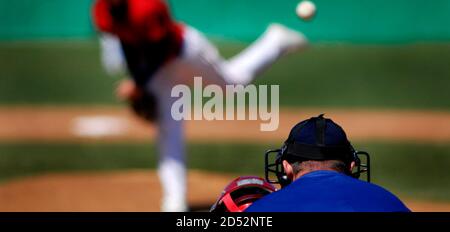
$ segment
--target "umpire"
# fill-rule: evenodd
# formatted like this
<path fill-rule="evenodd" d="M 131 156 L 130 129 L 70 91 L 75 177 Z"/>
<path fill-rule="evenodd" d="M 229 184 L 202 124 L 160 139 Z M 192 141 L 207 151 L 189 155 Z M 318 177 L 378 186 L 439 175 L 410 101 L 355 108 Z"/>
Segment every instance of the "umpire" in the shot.
<path fill-rule="evenodd" d="M 411 211 L 395 196 L 381 187 L 358 179 L 362 172 L 367 172 L 368 182 L 370 177 L 370 166 L 368 154 L 364 152 L 356 152 L 348 140 L 344 130 L 331 120 L 320 115 L 301 122 L 292 129 L 289 136 L 282 149 L 266 152 L 266 178 L 269 182 L 281 184 L 282 189 L 267 196 L 257 201 L 248 208 L 246 212 L 407 212 Z M 360 155 L 367 156 L 367 165 L 361 164 Z M 270 164 L 269 160 L 272 153 L 276 153 L 275 162 Z M 276 175 L 276 180 L 271 180 L 270 174 Z"/>

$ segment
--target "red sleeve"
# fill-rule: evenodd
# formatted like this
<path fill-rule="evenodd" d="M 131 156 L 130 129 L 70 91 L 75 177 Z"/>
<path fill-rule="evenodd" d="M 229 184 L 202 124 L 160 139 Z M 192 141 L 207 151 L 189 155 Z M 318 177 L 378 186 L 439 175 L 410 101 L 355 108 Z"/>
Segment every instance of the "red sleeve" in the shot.
<path fill-rule="evenodd" d="M 105 0 L 97 0 L 94 5 L 92 12 L 92 15 L 94 23 L 98 30 L 105 32 L 112 32 L 113 24 L 112 19 L 110 15 L 108 10 L 108 6 Z"/>

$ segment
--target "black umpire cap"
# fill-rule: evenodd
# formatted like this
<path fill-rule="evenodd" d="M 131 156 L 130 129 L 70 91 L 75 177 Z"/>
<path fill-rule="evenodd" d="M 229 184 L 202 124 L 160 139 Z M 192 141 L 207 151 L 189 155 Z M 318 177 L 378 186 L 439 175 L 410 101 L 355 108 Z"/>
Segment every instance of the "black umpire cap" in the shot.
<path fill-rule="evenodd" d="M 317 117 L 313 117 L 307 120 L 301 122 L 294 126 L 290 133 L 288 138 L 285 142 L 285 151 L 286 159 L 289 160 L 293 159 L 308 160 L 341 160 L 346 162 L 350 161 L 354 158 L 353 155 L 354 150 L 347 138 L 345 131 L 337 124 L 330 119 L 326 118 L 325 119 L 323 114 Z"/>

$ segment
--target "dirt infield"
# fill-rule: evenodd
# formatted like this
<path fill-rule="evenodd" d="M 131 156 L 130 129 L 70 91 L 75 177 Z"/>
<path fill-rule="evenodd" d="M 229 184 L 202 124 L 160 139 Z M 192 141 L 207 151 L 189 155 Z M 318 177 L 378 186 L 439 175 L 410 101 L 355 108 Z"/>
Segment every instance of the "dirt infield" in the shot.
<path fill-rule="evenodd" d="M 0 186 L 0 211 L 23 211 L 27 212 L 40 211 L 54 211 L 58 212 L 65 211 L 101 211 L 140 212 L 144 211 L 151 212 L 159 211 L 159 202 L 161 198 L 160 186 L 157 175 L 153 172 L 147 171 L 130 171 L 125 173 L 117 173 L 91 174 L 93 173 L 47 175 L 15 181 Z M 204 209 L 210 207 L 225 185 L 233 176 L 190 171 L 188 183 L 190 189 L 188 198 L 191 206 L 195 209 Z M 207 186 L 204 181 L 208 180 Z"/>
<path fill-rule="evenodd" d="M 263 132 L 259 131 L 260 121 L 187 121 L 186 126 L 186 133 L 189 141 L 198 141 L 207 142 L 211 141 L 248 142 L 280 142 L 288 133 L 292 126 L 301 120 L 323 113 L 332 118 L 344 127 L 351 140 L 372 140 L 438 142 L 450 142 L 450 112 L 391 111 L 316 109 L 283 109 L 280 113 L 280 126 L 278 130 L 273 132 Z M 73 107 L 67 108 L 42 107 L 38 108 L 20 107 L 8 108 L 2 107 L 0 111 L 0 141 L 46 141 L 50 142 L 67 141 L 134 141 L 138 140 L 148 141 L 155 136 L 155 128 L 135 118 L 127 109 L 122 108 L 86 107 L 82 108 Z"/>
<path fill-rule="evenodd" d="M 108 173 L 92 175 L 87 173 L 77 174 L 67 174 L 49 175 L 16 181 L 0 186 L 0 211 L 13 212 L 21 211 L 26 212 L 96 212 L 100 211 L 113 212 L 117 211 L 124 212 L 155 212 L 159 210 L 159 200 L 161 196 L 158 179 L 154 172 L 146 171 L 132 171 L 124 173 Z M 190 171 L 189 176 L 189 202 L 192 209 L 196 211 L 206 211 L 214 202 L 226 184 L 236 176 L 215 174 L 197 171 Z M 406 200 L 408 207 L 414 211 L 450 211 L 450 203 L 435 203 Z M 207 179 L 209 184 L 204 184 Z"/>

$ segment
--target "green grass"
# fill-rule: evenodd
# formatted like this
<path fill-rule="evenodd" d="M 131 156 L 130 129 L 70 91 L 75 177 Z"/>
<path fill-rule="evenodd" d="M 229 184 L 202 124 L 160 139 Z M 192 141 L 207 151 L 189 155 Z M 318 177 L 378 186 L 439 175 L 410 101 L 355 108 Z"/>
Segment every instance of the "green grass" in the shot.
<path fill-rule="evenodd" d="M 305 53 L 288 57 L 279 62 L 259 79 L 259 84 L 280 84 L 281 104 L 287 106 L 401 108 L 450 109 L 450 83 L 448 63 L 450 59 L 450 44 L 430 44 L 378 46 L 358 45 L 334 45 L 315 45 Z M 106 76 L 100 67 L 98 46 L 95 41 L 62 41 L 58 42 L 0 42 L 0 104 L 117 104 L 112 91 L 117 79 Z M 227 58 L 244 48 L 244 44 L 221 43 L 220 50 Z"/>
<path fill-rule="evenodd" d="M 47 173 L 64 172 L 90 172 L 137 169 L 155 169 L 157 157 L 153 145 L 137 144 L 1 144 L 0 148 L 0 181 L 10 181 L 16 178 Z M 413 198 L 450 201 L 450 173 L 448 168 L 450 164 L 450 145 L 430 145 L 381 143 L 357 144 L 357 148 L 370 151 L 372 158 L 373 182 L 381 185 L 400 195 Z M 263 175 L 263 154 L 266 149 L 276 147 L 272 145 L 262 145 L 250 144 L 246 145 L 228 144 L 190 144 L 188 148 L 189 156 L 188 160 L 190 168 L 225 173 L 233 173 L 237 176 L 246 174 Z"/>
<path fill-rule="evenodd" d="M 115 99 L 113 93 L 114 84 L 116 80 L 105 75 L 101 68 L 99 54 L 97 44 L 93 42 L 37 42 L 33 43 L 23 42 L 0 44 L 0 104 L 62 104 L 71 103 L 76 104 L 115 103 Z"/>

